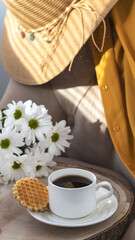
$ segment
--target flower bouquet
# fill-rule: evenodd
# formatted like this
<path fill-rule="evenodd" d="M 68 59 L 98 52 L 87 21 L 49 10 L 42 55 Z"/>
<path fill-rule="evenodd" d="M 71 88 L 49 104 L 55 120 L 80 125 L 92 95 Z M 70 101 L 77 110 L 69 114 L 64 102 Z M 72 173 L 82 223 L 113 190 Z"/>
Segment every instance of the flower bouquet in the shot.
<path fill-rule="evenodd" d="M 70 140 L 74 137 L 70 134 L 71 130 L 69 126 L 66 126 L 66 121 L 64 120 L 54 124 L 53 126 L 52 119 L 44 105 L 38 105 L 30 100 L 24 102 L 20 101 L 16 103 L 15 101 L 7 105 L 7 108 L 0 111 L 0 182 L 6 184 L 9 182 L 16 181 L 22 178 L 27 177 L 48 177 L 51 171 L 51 167 L 55 166 L 56 162 L 53 160 L 54 156 L 60 156 L 61 152 L 65 152 L 65 148 L 70 146 L 69 140 Z"/>

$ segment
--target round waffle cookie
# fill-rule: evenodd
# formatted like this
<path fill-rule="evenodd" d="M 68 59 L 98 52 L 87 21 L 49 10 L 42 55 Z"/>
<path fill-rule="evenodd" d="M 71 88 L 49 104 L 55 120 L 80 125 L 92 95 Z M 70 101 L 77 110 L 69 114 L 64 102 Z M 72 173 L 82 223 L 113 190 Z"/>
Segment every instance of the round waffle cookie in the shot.
<path fill-rule="evenodd" d="M 15 186 L 14 184 L 13 192 L 14 196 L 18 201 L 21 204 L 27 208 L 32 211 L 43 211 L 49 208 L 49 198 L 48 189 L 46 185 L 45 185 L 37 179 L 31 178 L 23 178 L 16 182 Z"/>

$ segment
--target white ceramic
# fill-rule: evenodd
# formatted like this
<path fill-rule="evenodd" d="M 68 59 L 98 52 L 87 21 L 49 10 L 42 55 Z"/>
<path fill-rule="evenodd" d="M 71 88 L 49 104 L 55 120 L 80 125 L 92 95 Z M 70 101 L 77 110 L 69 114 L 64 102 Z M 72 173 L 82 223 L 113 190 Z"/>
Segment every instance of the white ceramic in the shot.
<path fill-rule="evenodd" d="M 98 204 L 102 201 L 109 198 L 113 195 L 113 189 L 110 183 L 106 181 L 101 182 L 97 184 L 96 183 L 96 176 L 91 172 L 86 170 L 75 168 L 67 168 L 59 170 L 58 170 L 54 172 L 50 175 L 48 179 L 49 197 L 49 206 L 51 211 L 55 214 L 60 217 L 73 219 L 80 218 L 81 218 L 88 215 L 94 211 L 97 205 Z M 78 188 L 65 188 L 57 186 L 53 183 L 53 181 L 59 178 L 68 175 L 77 175 L 85 177 L 91 180 L 92 184 L 89 185 L 84 187 Z M 101 196 L 96 198 L 96 192 L 99 188 L 104 186 L 108 186 L 106 187 L 110 190 L 107 193 Z"/>
<path fill-rule="evenodd" d="M 42 212 L 32 212 L 28 210 L 28 211 L 32 217 L 41 222 L 51 225 L 63 227 L 83 227 L 93 225 L 104 221 L 111 217 L 116 211 L 118 206 L 118 203 L 116 198 L 113 194 L 112 197 L 109 198 L 109 200 L 105 200 L 98 204 L 95 210 L 90 214 L 85 217 L 77 219 L 71 219 L 61 218 L 54 214 L 49 210 Z M 100 188 L 97 192 L 97 195 L 100 197 L 107 193 L 109 191 L 104 188 Z"/>

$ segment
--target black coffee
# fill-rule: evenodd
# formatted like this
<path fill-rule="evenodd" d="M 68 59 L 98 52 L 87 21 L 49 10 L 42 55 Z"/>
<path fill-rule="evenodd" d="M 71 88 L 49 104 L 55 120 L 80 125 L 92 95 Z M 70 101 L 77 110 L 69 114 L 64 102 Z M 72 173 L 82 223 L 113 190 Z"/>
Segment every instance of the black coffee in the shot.
<path fill-rule="evenodd" d="M 55 180 L 53 183 L 54 184 L 57 186 L 63 187 L 66 188 L 78 188 L 87 186 L 91 184 L 93 182 L 89 180 L 91 179 L 88 179 L 84 177 L 78 175 L 78 176 L 73 175 L 69 175 L 67 176 L 61 177 Z"/>

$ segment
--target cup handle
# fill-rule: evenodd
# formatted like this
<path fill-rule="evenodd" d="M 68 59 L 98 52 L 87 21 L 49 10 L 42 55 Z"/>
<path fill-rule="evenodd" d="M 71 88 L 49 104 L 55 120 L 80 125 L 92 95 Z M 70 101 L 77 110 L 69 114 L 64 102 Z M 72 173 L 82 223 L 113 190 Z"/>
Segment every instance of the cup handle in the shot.
<path fill-rule="evenodd" d="M 102 201 L 112 196 L 113 194 L 113 189 L 110 183 L 106 181 L 103 181 L 97 184 L 96 185 L 96 191 L 101 187 L 107 186 L 105 187 L 109 188 L 109 192 L 105 194 L 102 196 L 96 198 L 96 204 L 98 204 Z"/>

